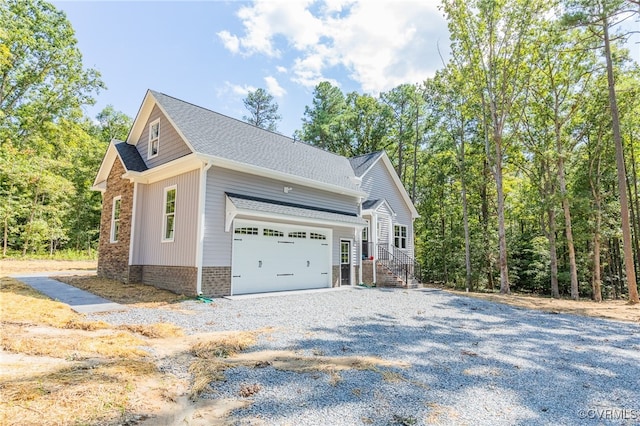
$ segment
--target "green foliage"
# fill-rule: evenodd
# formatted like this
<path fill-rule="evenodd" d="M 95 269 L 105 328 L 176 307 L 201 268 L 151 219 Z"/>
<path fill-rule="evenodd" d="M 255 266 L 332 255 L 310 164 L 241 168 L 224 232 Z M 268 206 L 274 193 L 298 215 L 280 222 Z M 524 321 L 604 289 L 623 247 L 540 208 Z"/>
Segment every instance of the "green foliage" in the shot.
<path fill-rule="evenodd" d="M 277 123 L 282 119 L 278 112 L 279 105 L 274 101 L 273 96 L 264 89 L 260 88 L 254 91 L 250 91 L 247 96 L 243 101 L 245 108 L 249 111 L 249 115 L 242 118 L 247 122 L 261 128 L 272 131 L 277 131 Z"/>
<path fill-rule="evenodd" d="M 93 103 L 93 95 L 104 86 L 97 71 L 83 68 L 82 57 L 77 45 L 73 29 L 63 13 L 50 4 L 40 0 L 8 1 L 0 3 L 0 220 L 2 225 L 3 255 L 16 252 L 22 255 L 54 254 L 61 249 L 82 251 L 95 247 L 98 235 L 101 199 L 100 194 L 89 190 L 110 138 L 126 138 L 131 119 L 109 106 L 98 115 L 99 126 L 83 116 L 81 106 Z"/>

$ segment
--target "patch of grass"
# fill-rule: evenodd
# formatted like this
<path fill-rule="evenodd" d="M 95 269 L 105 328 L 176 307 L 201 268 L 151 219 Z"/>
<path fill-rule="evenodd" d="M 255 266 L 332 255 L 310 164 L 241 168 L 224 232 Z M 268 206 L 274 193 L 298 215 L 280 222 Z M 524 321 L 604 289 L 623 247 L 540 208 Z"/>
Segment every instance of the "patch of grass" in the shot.
<path fill-rule="evenodd" d="M 134 388 L 127 377 L 152 376 L 157 373 L 156 367 L 151 362 L 126 360 L 97 365 L 82 363 L 70 367 L 66 367 L 42 375 L 20 376 L 10 380 L 5 380 L 0 386 L 0 403 L 3 413 L 2 424 L 11 425 L 43 424 L 46 420 L 47 424 L 74 424 L 121 423 L 130 403 L 130 397 Z"/>
<path fill-rule="evenodd" d="M 83 317 L 72 310 L 68 305 L 54 301 L 21 282 L 12 278 L 0 277 L 0 318 L 3 323 L 47 325 L 58 328 L 69 328 L 87 330 L 94 330 L 111 327 L 107 324 L 100 321 L 85 321 Z"/>
<path fill-rule="evenodd" d="M 123 304 L 150 304 L 150 306 L 158 306 L 186 300 L 186 296 L 176 294 L 167 290 L 163 290 L 149 285 L 141 284 L 124 284 L 118 281 L 109 279 L 92 276 L 62 276 L 54 278 L 78 288 L 85 290 L 109 300 Z"/>
<path fill-rule="evenodd" d="M 203 359 L 226 358 L 234 355 L 255 344 L 256 342 L 256 334 L 253 332 L 233 332 L 235 333 L 222 334 L 219 338 L 198 342 L 192 346 L 191 351 L 194 356 Z"/>
<path fill-rule="evenodd" d="M 157 323 L 148 325 L 141 324 L 123 325 L 117 328 L 151 338 L 158 338 L 179 337 L 184 335 L 183 329 L 181 327 L 168 323 Z"/>
<path fill-rule="evenodd" d="M 5 324 L 3 333 L 0 340 L 0 344 L 3 349 L 10 352 L 23 354 L 75 360 L 92 358 L 96 355 L 112 359 L 116 358 L 131 359 L 146 357 L 147 353 L 137 347 L 146 344 L 143 340 L 127 332 L 107 333 L 100 335 L 68 332 L 64 333 L 55 333 L 49 328 L 36 329 L 14 324 Z"/>
<path fill-rule="evenodd" d="M 201 394 L 210 388 L 210 382 L 226 380 L 222 372 L 235 365 L 225 360 L 229 357 L 235 355 L 239 352 L 255 344 L 256 340 L 256 333 L 252 332 L 235 332 L 222 334 L 213 338 L 197 342 L 192 346 L 190 351 L 197 359 L 190 366 L 189 371 L 192 375 L 192 385 L 189 393 L 190 399 L 195 400 Z M 257 365 L 254 361 L 253 366 Z"/>

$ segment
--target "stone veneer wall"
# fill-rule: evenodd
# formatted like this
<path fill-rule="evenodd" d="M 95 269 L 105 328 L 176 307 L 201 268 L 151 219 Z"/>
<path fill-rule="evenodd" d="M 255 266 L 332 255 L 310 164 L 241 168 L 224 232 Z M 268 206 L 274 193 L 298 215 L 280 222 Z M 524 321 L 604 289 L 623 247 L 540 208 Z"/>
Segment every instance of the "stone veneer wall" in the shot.
<path fill-rule="evenodd" d="M 201 283 L 203 295 L 209 297 L 218 297 L 231 295 L 231 267 L 227 266 L 220 267 L 203 267 L 202 283 Z"/>
<path fill-rule="evenodd" d="M 196 296 L 197 282 L 197 267 L 180 266 L 146 265 L 136 266 L 141 269 L 141 282 L 159 288 L 171 291 L 175 293 L 190 296 Z"/>
<path fill-rule="evenodd" d="M 106 189 L 102 198 L 103 202 L 100 225 L 99 250 L 97 272 L 98 276 L 118 280 L 126 283 L 130 281 L 129 256 L 133 202 L 133 183 L 121 178 L 125 170 L 119 158 L 117 157 L 107 179 Z M 120 225 L 117 242 L 110 243 L 113 198 L 121 195 L 120 212 Z"/>

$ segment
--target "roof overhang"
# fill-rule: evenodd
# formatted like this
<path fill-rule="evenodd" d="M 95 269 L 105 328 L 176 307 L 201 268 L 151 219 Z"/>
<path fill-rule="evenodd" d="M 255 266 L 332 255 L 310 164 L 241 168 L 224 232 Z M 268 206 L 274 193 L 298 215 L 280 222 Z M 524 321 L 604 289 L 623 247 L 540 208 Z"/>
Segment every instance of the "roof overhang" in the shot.
<path fill-rule="evenodd" d="M 138 183 L 149 184 L 171 177 L 185 173 L 200 168 L 203 162 L 194 154 L 189 154 L 175 160 L 147 170 L 143 172 L 127 171 L 122 177 Z"/>
<path fill-rule="evenodd" d="M 386 199 L 382 199 L 377 203 L 375 204 L 373 208 L 365 209 L 361 210 L 363 215 L 368 214 L 370 215 L 377 212 L 382 206 L 386 206 L 387 209 L 391 212 L 393 216 L 397 216 L 395 212 Z"/>
<path fill-rule="evenodd" d="M 237 218 L 263 220 L 273 220 L 281 222 L 303 224 L 330 227 L 344 227 L 353 228 L 360 230 L 368 225 L 364 219 L 354 216 L 332 212 L 328 212 L 302 206 L 283 205 L 282 203 L 270 202 L 266 200 L 245 199 L 227 193 L 226 198 L 225 225 L 225 231 L 230 231 L 233 221 Z"/>
<path fill-rule="evenodd" d="M 116 159 L 119 159 L 124 167 L 124 163 L 120 158 L 115 145 L 116 140 L 112 140 L 109 145 L 101 163 L 100 167 L 93 184 L 90 189 L 96 191 L 104 192 L 106 189 L 106 182 L 108 178 L 110 172 Z"/>
<path fill-rule="evenodd" d="M 358 197 L 367 197 L 366 192 L 358 189 L 351 189 L 318 181 L 289 174 L 262 167 L 239 162 L 219 157 L 200 154 L 195 155 L 203 161 L 210 161 L 216 166 L 243 172 L 249 174 L 265 177 L 301 185 L 343 195 Z"/>

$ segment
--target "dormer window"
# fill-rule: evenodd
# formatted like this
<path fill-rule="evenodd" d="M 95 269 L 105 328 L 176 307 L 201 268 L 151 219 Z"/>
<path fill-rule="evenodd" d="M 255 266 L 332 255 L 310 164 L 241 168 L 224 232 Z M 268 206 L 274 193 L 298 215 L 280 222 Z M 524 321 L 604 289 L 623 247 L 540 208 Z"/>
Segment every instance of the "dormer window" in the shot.
<path fill-rule="evenodd" d="M 157 120 L 153 121 L 149 126 L 149 138 L 147 158 L 150 159 L 155 157 L 158 155 L 159 147 L 160 122 L 158 118 Z"/>

